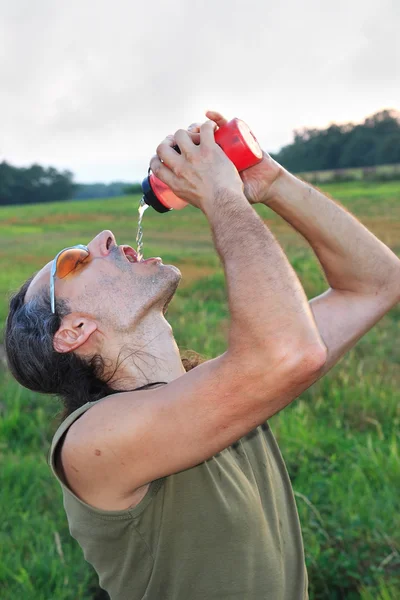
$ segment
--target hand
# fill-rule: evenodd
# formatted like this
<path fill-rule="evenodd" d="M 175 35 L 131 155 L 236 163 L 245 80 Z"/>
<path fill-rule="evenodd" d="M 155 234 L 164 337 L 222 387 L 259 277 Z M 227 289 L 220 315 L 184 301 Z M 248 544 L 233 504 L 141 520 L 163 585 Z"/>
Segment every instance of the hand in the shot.
<path fill-rule="evenodd" d="M 194 136 L 183 130 L 178 130 L 174 136 L 168 136 L 157 148 L 157 155 L 151 159 L 150 167 L 154 174 L 169 187 L 179 197 L 204 211 L 206 205 L 213 200 L 220 190 L 226 190 L 243 195 L 243 183 L 236 168 L 217 144 L 214 139 L 215 123 L 211 119 L 199 127 Z M 174 148 L 175 144 L 179 147 L 181 155 Z"/>
<path fill-rule="evenodd" d="M 263 157 L 261 162 L 241 172 L 240 175 L 244 185 L 244 193 L 246 197 L 251 204 L 262 203 L 268 204 L 268 199 L 270 195 L 273 184 L 283 172 L 283 168 L 266 153 L 263 151 Z M 215 111 L 206 111 L 207 118 L 216 123 L 219 128 L 228 122 L 221 114 Z M 191 136 L 194 143 L 197 143 L 197 136 L 200 129 L 200 124 L 196 123 L 189 126 L 188 131 Z"/>

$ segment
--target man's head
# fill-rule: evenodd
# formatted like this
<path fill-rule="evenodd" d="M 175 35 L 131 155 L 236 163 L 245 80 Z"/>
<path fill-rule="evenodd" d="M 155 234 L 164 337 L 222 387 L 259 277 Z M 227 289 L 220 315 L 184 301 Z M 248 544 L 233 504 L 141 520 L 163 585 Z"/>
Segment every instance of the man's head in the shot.
<path fill-rule="evenodd" d="M 53 260 L 44 266 L 34 277 L 27 281 L 12 299 L 6 327 L 6 351 L 11 370 L 18 381 L 26 387 L 41 392 L 68 395 L 72 373 L 75 386 L 89 386 L 88 393 L 96 398 L 112 392 L 107 382 L 115 373 L 117 366 L 114 359 L 124 347 L 130 347 L 158 333 L 161 320 L 165 323 L 164 314 L 179 284 L 181 273 L 177 268 L 170 265 L 163 265 L 161 259 L 137 262 L 136 253 L 128 246 L 118 246 L 111 231 L 103 231 L 87 245 L 88 253 L 68 274 L 54 279 L 55 302 L 55 314 L 51 310 L 50 285 Z M 89 372 L 100 381 L 84 384 Z M 81 378 L 78 383 L 75 374 Z M 107 386 L 107 391 L 100 382 Z"/>
<path fill-rule="evenodd" d="M 64 314 L 61 325 L 54 337 L 54 348 L 60 352 L 76 351 L 90 354 L 92 349 L 98 350 L 103 341 L 114 344 L 118 339 L 122 341 L 127 336 L 131 337 L 140 321 L 149 314 L 164 311 L 175 292 L 181 277 L 180 270 L 170 265 L 165 266 L 160 259 L 137 262 L 136 252 L 128 246 L 118 245 L 111 231 L 106 230 L 102 232 L 88 244 L 89 255 L 66 276 L 61 279 L 56 276 L 54 285 L 56 302 L 56 315 L 58 304 L 67 303 L 69 310 L 67 315 Z M 28 287 L 25 299 L 26 304 L 39 295 L 50 299 L 51 262 L 38 272 Z"/>

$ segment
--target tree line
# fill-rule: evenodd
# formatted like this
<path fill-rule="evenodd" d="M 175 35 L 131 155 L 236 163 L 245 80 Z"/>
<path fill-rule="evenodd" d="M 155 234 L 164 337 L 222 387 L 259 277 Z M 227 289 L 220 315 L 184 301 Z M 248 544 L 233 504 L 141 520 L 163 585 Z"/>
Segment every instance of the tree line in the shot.
<path fill-rule="evenodd" d="M 400 163 L 400 113 L 394 110 L 383 110 L 367 118 L 360 124 L 349 123 L 341 125 L 333 124 L 325 129 L 304 128 L 294 131 L 294 142 L 284 147 L 276 154 L 272 155 L 277 161 L 290 171 L 297 173 L 310 171 L 343 169 L 358 167 L 371 167 L 381 165 Z"/>
<path fill-rule="evenodd" d="M 17 168 L 4 161 L 0 165 L 0 205 L 36 203 L 43 202 L 52 202 L 58 200 L 67 200 L 71 198 L 76 190 L 77 186 L 73 181 L 73 175 L 68 169 L 61 172 L 52 167 L 46 168 L 36 164 L 25 168 Z"/>

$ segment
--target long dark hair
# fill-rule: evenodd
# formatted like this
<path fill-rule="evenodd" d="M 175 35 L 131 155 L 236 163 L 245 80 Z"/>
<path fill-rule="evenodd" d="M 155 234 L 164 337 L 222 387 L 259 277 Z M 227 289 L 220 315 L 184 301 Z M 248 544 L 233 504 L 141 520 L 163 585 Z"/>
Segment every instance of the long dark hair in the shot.
<path fill-rule="evenodd" d="M 61 323 L 62 318 L 70 312 L 68 303 L 57 299 L 56 314 L 52 314 L 49 297 L 44 291 L 25 304 L 25 295 L 33 277 L 30 277 L 11 298 L 5 332 L 5 348 L 8 365 L 12 374 L 21 385 L 29 389 L 40 393 L 58 395 L 62 401 L 64 409 L 60 417 L 60 422 L 78 408 L 90 401 L 96 401 L 118 391 L 115 387 L 109 385 L 114 373 L 108 379 L 104 379 L 105 365 L 103 357 L 95 354 L 90 360 L 85 360 L 74 353 L 58 353 L 53 346 L 53 338 Z M 207 359 L 193 351 L 187 351 L 181 358 L 184 367 L 187 372 Z"/>

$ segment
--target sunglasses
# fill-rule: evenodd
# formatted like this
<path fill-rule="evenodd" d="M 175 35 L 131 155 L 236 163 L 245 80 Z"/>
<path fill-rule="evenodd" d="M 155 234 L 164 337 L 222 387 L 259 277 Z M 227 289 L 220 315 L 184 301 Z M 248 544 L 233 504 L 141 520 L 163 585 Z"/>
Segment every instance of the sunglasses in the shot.
<path fill-rule="evenodd" d="M 71 247 L 68 247 L 60 251 L 56 256 L 53 261 L 50 280 L 50 287 L 51 309 L 53 314 L 55 314 L 55 278 L 63 279 L 72 272 L 74 271 L 77 266 L 85 261 L 89 257 L 90 253 L 87 246 L 79 244 Z"/>

